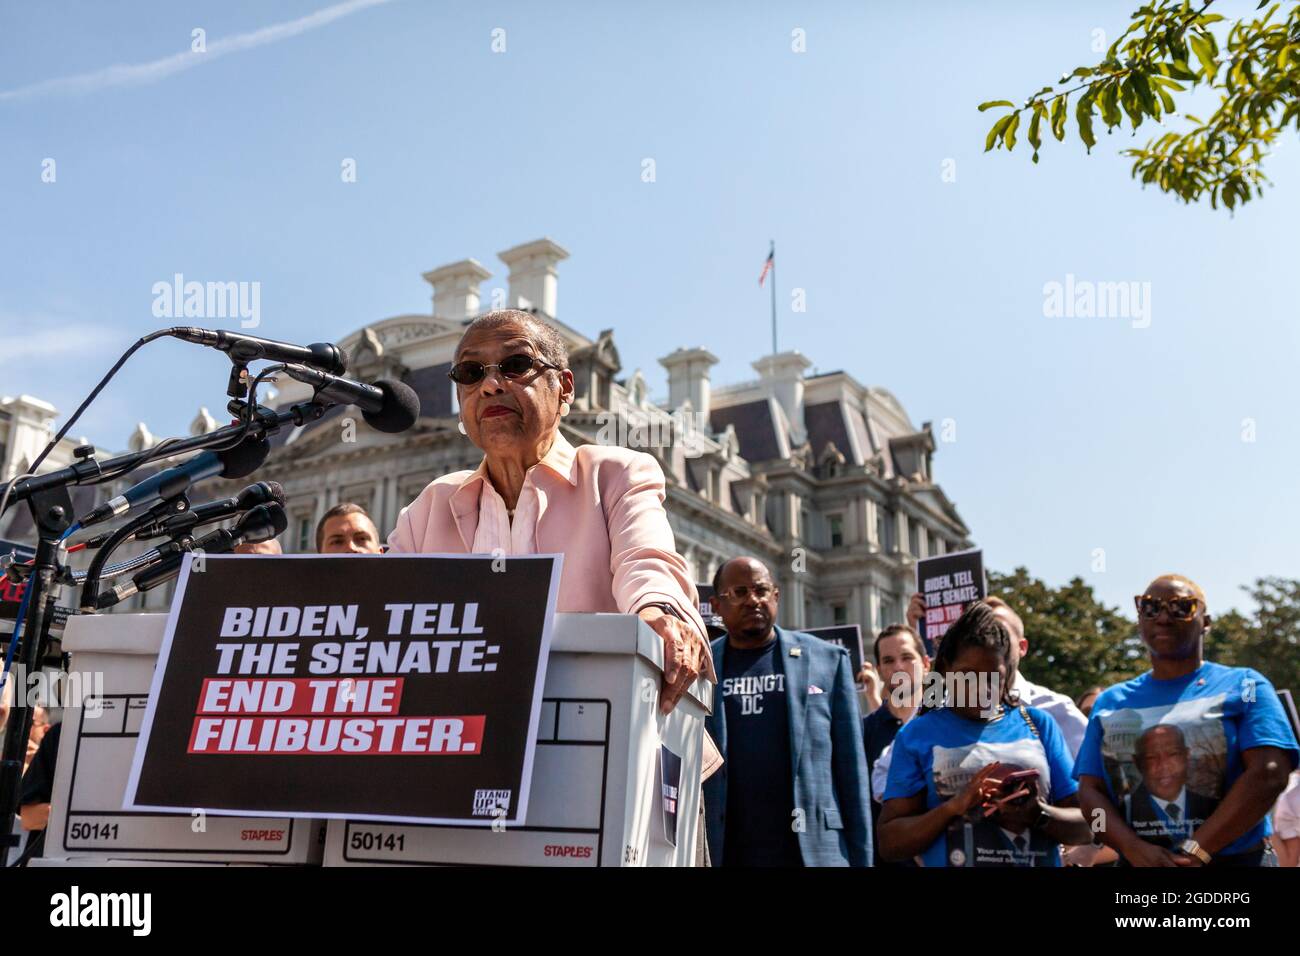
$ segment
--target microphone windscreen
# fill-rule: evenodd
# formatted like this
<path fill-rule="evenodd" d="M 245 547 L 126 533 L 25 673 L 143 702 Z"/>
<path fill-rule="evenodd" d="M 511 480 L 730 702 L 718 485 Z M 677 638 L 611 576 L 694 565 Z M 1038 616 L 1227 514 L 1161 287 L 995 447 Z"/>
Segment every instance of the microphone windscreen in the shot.
<path fill-rule="evenodd" d="M 421 409 L 419 397 L 413 389 L 403 383 L 389 380 L 381 380 L 374 383 L 374 387 L 380 390 L 384 396 L 383 406 L 376 412 L 363 412 L 363 419 L 372 427 L 379 431 L 391 433 L 400 432 L 410 428 L 419 417 Z"/>
<path fill-rule="evenodd" d="M 271 520 L 272 528 L 272 532 L 269 537 L 274 538 L 285 532 L 288 526 L 288 517 L 283 507 L 276 506 L 272 510 Z"/>
<path fill-rule="evenodd" d="M 248 511 L 241 517 L 232 530 L 233 534 L 244 543 L 257 543 L 277 537 L 288 528 L 288 516 L 279 504 L 262 504 Z"/>
<path fill-rule="evenodd" d="M 283 489 L 279 482 L 269 481 L 260 481 L 241 490 L 236 497 L 237 506 L 239 511 L 245 511 L 260 504 L 274 502 L 283 505 L 285 501 Z"/>
<path fill-rule="evenodd" d="M 223 464 L 221 477 L 228 479 L 238 479 L 250 475 L 264 463 L 270 452 L 270 443 L 264 435 L 258 438 L 247 438 L 234 447 L 217 453 Z"/>

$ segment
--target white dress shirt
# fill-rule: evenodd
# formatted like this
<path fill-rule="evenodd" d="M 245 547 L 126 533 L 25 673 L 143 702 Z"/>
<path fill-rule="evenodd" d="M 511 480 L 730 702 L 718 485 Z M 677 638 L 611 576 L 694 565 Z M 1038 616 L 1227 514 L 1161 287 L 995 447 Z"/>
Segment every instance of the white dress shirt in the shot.
<path fill-rule="evenodd" d="M 1039 709 L 1049 714 L 1055 721 L 1060 730 L 1072 758 L 1077 758 L 1087 728 L 1088 720 L 1069 697 L 1033 683 L 1018 672 L 1012 687 L 1013 692 L 1018 691 L 1020 695 L 1020 702 L 1026 706 Z"/>
<path fill-rule="evenodd" d="M 484 480 L 479 501 L 479 520 L 474 537 L 473 552 L 482 554 L 501 553 L 508 555 L 525 555 L 537 553 L 536 540 L 536 527 L 539 515 L 537 491 L 530 476 L 526 477 L 512 519 L 503 499 L 489 480 Z"/>
<path fill-rule="evenodd" d="M 474 535 L 472 552 L 483 554 L 502 553 L 508 555 L 525 555 L 538 553 L 536 531 L 540 515 L 538 491 L 533 479 L 535 470 L 544 466 L 568 481 L 573 459 L 573 448 L 558 436 L 544 457 L 528 469 L 512 516 L 487 475 L 484 463 L 466 483 L 477 480 L 482 483 L 479 499 L 479 519 Z"/>

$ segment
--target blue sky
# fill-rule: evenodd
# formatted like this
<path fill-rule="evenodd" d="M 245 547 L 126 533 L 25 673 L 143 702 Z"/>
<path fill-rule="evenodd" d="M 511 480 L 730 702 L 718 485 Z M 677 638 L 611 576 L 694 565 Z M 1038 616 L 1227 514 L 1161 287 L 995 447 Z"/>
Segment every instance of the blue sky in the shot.
<path fill-rule="evenodd" d="M 954 420 L 957 441 L 939 445 L 934 471 L 998 570 L 1021 564 L 1054 584 L 1080 574 L 1123 611 L 1150 577 L 1175 569 L 1204 583 L 1212 606 L 1246 605 L 1238 586 L 1262 575 L 1300 576 L 1292 476 L 1297 468 L 1295 236 L 1300 164 L 1293 134 L 1264 169 L 1277 185 L 1234 217 L 1138 188 L 1117 151 L 1148 136 L 1102 135 L 1090 158 L 1076 142 L 1047 143 L 1036 168 L 1026 152 L 983 154 L 983 99 L 1020 99 L 1078 64 L 1094 61 L 1093 30 L 1117 37 L 1135 2 L 1061 3 L 442 3 L 396 0 L 145 83 L 6 91 L 187 52 L 196 27 L 213 43 L 331 8 L 330 0 L 258 3 L 0 5 L 0 393 L 35 393 L 69 413 L 122 349 L 153 327 L 151 285 L 181 271 L 188 279 L 261 282 L 261 335 L 294 341 L 338 338 L 371 320 L 430 307 L 422 270 L 472 255 L 505 281 L 497 250 L 547 234 L 573 253 L 561 267 L 559 317 L 589 334 L 613 326 L 627 372 L 642 367 L 658 395 L 667 389 L 657 358 L 681 345 L 705 345 L 720 357 L 715 383 L 753 377 L 749 364 L 769 349 L 768 296 L 755 283 L 770 237 L 777 240 L 782 348 L 799 348 L 823 371 L 839 368 L 896 393 L 916 422 Z M 139 353 L 74 431 L 118 449 L 138 419 L 160 435 L 183 433 L 200 403 L 219 413 L 228 363 L 217 353 L 163 341 Z M 1151 283 L 1151 326 L 1120 318 L 1045 318 L 1043 285 L 1076 279 Z M 791 289 L 806 289 L 807 312 L 789 311 Z M 343 159 L 357 160 L 357 183 L 341 182 Z M 793 29 L 806 31 L 806 53 L 791 52 Z M 655 159 L 656 182 L 642 182 L 642 159 Z M 44 159 L 56 160 L 56 182 L 40 181 Z M 492 52 L 493 29 L 505 29 L 506 52 Z M 1255 441 L 1242 441 L 1244 419 L 1254 421 Z"/>

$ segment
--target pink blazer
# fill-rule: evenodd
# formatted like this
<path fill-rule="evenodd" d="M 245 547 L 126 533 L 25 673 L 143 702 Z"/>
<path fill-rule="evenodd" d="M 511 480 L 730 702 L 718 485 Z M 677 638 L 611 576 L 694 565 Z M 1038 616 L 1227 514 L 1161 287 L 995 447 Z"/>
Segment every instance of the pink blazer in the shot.
<path fill-rule="evenodd" d="M 557 611 L 633 613 L 647 603 L 669 603 L 696 628 L 707 644 L 707 631 L 698 610 L 697 592 L 684 559 L 678 554 L 665 509 L 665 480 L 658 462 L 648 454 L 619 447 L 588 444 L 575 448 L 558 433 L 545 461 L 557 470 L 537 465 L 529 472 L 538 493 L 537 552 L 564 554 Z M 459 471 L 433 480 L 400 514 L 387 544 L 397 553 L 471 553 L 479 518 L 479 494 L 487 475 L 485 462 L 474 471 Z M 711 660 L 706 662 L 707 678 L 716 681 Z"/>

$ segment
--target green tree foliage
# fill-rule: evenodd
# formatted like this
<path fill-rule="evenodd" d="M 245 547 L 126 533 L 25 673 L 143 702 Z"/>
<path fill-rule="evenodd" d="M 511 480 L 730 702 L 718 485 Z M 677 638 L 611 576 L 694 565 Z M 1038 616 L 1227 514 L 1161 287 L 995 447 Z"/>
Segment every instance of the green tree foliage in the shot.
<path fill-rule="evenodd" d="M 1024 119 L 1033 161 L 1037 164 L 1045 127 L 1059 141 L 1065 138 L 1071 108 L 1079 137 L 1089 152 L 1095 143 L 1094 120 L 1098 116 L 1108 132 L 1122 126 L 1126 116 L 1134 132 L 1145 121 L 1176 115 L 1177 96 L 1202 84 L 1219 94 L 1219 105 L 1206 121 L 1184 113 L 1185 124 L 1121 154 L 1133 157 L 1132 176 L 1190 203 L 1208 195 L 1213 208 L 1221 203 L 1230 210 L 1263 194 L 1264 175 L 1258 169 L 1281 132 L 1291 123 L 1300 133 L 1300 2 L 1273 3 L 1264 14 L 1229 23 L 1221 14 L 1208 12 L 1216 0 L 1155 0 L 1134 12 L 1131 24 L 1098 64 L 1079 67 L 1030 96 L 1018 109 L 1009 99 L 981 103 L 980 111 L 1005 107 L 1011 110 L 995 121 L 986 138 L 985 151 L 1001 146 L 1013 150 Z"/>
<path fill-rule="evenodd" d="M 1096 598 L 1091 587 L 1077 576 L 1061 588 L 1052 588 L 1020 567 L 1010 574 L 988 572 L 990 594 L 1003 598 L 1023 619 L 1030 652 L 1020 665 L 1027 679 L 1076 698 L 1091 686 L 1105 686 L 1131 678 L 1149 668 L 1134 622 L 1123 617 L 1116 608 L 1107 607 Z"/>
<path fill-rule="evenodd" d="M 1270 577 L 1257 580 L 1252 587 L 1243 587 L 1258 608 L 1250 618 L 1234 610 L 1213 617 L 1210 633 L 1205 642 L 1205 658 L 1226 665 L 1251 667 L 1261 672 L 1278 688 L 1287 688 L 1300 695 L 1300 580 Z"/>

